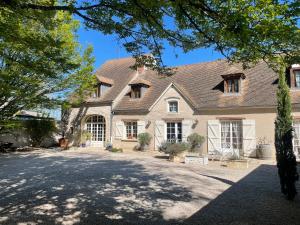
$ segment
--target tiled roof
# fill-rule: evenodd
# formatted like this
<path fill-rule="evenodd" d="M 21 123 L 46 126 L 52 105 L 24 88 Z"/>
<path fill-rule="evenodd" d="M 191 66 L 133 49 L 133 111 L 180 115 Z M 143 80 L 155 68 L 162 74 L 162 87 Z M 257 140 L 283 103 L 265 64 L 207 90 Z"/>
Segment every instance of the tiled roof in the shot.
<path fill-rule="evenodd" d="M 174 83 L 180 90 L 191 102 L 194 107 L 199 110 L 203 109 L 218 108 L 255 107 L 276 107 L 277 74 L 263 62 L 250 69 L 244 70 L 241 65 L 236 64 L 232 65 L 224 60 L 217 60 L 217 61 L 180 66 L 176 67 L 175 74 L 170 77 L 164 77 L 160 76 L 155 72 L 151 70 L 147 70 L 137 78 L 151 83 L 151 85 L 147 90 L 141 99 L 132 99 L 126 94 L 115 108 L 116 111 L 147 111 L 156 100 L 171 83 Z M 134 59 L 130 58 L 109 61 L 104 64 L 97 73 L 113 80 L 114 84 L 109 92 L 100 98 L 101 101 L 109 99 L 113 100 L 130 81 L 136 72 L 128 68 L 134 64 Z M 221 75 L 237 73 L 243 73 L 245 77 L 242 82 L 242 92 L 238 95 L 226 95 L 223 91 L 223 79 Z M 291 91 L 292 102 L 295 104 L 300 104 L 300 91 Z"/>
<path fill-rule="evenodd" d="M 129 83 L 129 85 L 143 84 L 149 86 L 151 86 L 151 82 L 147 80 L 140 78 L 138 78 L 134 80 Z"/>
<path fill-rule="evenodd" d="M 89 99 L 90 102 L 101 102 L 99 103 L 113 101 L 117 96 L 124 88 L 136 74 L 136 71 L 130 68 L 132 66 L 135 64 L 135 59 L 131 58 L 121 58 L 123 59 L 118 59 L 106 61 L 96 72 L 96 75 L 99 81 L 104 80 L 108 81 L 107 79 L 114 83 L 113 84 L 107 91 L 104 95 L 99 98 Z"/>
<path fill-rule="evenodd" d="M 114 81 L 113 80 L 103 76 L 98 75 L 97 77 L 99 82 L 112 85 L 114 84 Z"/>

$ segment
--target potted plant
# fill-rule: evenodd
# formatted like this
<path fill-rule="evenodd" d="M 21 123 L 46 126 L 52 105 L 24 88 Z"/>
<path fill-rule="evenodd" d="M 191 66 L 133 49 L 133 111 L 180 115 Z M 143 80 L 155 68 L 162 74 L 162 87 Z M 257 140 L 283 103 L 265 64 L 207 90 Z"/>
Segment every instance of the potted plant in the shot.
<path fill-rule="evenodd" d="M 143 151 L 149 149 L 149 145 L 152 139 L 151 135 L 150 134 L 146 132 L 147 133 L 140 133 L 138 136 L 138 140 L 139 144 L 137 148 L 137 149 Z"/>
<path fill-rule="evenodd" d="M 192 133 L 194 134 L 189 135 L 187 139 L 188 143 L 189 143 L 190 147 L 188 150 L 188 152 L 185 156 L 184 161 L 185 159 L 185 163 L 196 163 L 201 165 L 205 165 L 208 164 L 208 156 L 204 156 L 203 153 L 202 145 L 205 139 L 204 137 L 196 133 Z"/>
<path fill-rule="evenodd" d="M 65 139 L 65 134 L 66 133 L 62 132 L 62 138 L 59 139 L 59 144 L 60 148 L 67 150 L 65 149 L 67 149 L 69 144 L 69 141 L 66 137 Z"/>
<path fill-rule="evenodd" d="M 92 135 L 91 133 L 85 130 L 84 130 L 81 135 L 81 145 L 82 147 L 86 147 L 91 145 L 91 141 Z"/>
<path fill-rule="evenodd" d="M 188 143 L 190 144 L 190 148 L 188 152 L 189 152 L 188 155 L 191 155 L 202 156 L 203 152 L 202 148 L 201 147 L 205 140 L 206 139 L 202 136 L 196 133 L 192 133 L 194 134 L 189 135 L 187 139 Z"/>
<path fill-rule="evenodd" d="M 165 152 L 163 153 L 169 154 L 169 160 L 175 162 L 183 162 L 186 151 L 190 148 L 189 144 L 184 142 L 179 142 L 181 143 L 162 143 L 162 145 L 160 149 L 160 151 Z"/>
<path fill-rule="evenodd" d="M 272 159 L 272 147 L 269 140 L 268 141 L 266 137 L 261 137 L 258 142 L 257 149 L 257 157 L 261 159 Z"/>
<path fill-rule="evenodd" d="M 106 141 L 105 148 L 105 150 L 111 151 L 113 147 L 112 143 L 111 143 L 108 141 Z"/>

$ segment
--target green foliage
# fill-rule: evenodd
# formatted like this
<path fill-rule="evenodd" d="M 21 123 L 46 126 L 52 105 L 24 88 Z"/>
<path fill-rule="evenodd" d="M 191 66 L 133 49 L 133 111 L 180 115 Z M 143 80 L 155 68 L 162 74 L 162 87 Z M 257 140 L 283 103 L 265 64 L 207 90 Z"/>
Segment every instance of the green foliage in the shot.
<path fill-rule="evenodd" d="M 77 1 L 64 1 L 59 4 L 50 5 L 46 2 L 26 1 L 15 0 L 14 3 L 7 2 L 2 4 L 4 8 L 34 10 L 38 13 L 42 10 L 51 15 L 51 11 L 64 10 L 82 17 L 87 28 L 97 30 L 105 34 L 115 34 L 119 37 L 127 51 L 140 59 L 141 53 L 150 52 L 155 56 L 155 63 L 148 61 L 155 69 L 163 71 L 164 67 L 161 56 L 166 42 L 171 46 L 182 48 L 186 52 L 201 48 L 213 47 L 232 61 L 243 62 L 246 67 L 263 59 L 272 63 L 274 58 L 284 55 L 286 62 L 299 60 L 300 37 L 299 32 L 299 0 L 282 1 L 264 0 L 257 1 L 249 0 L 241 0 L 225 1 L 221 0 L 209 1 L 150 1 L 146 0 L 132 1 L 128 0 L 124 1 L 115 0 L 111 1 L 100 1 L 98 5 L 89 0 Z"/>
<path fill-rule="evenodd" d="M 293 151 L 293 144 L 292 140 L 293 138 L 292 113 L 291 100 L 288 86 L 286 82 L 285 73 L 285 69 L 283 66 L 279 71 L 279 81 L 277 95 L 277 117 L 275 123 L 275 142 L 277 163 L 278 171 L 280 179 L 282 193 L 286 195 L 288 199 L 293 200 L 297 192 L 295 183 L 298 178 L 296 158 Z"/>
<path fill-rule="evenodd" d="M 0 112 L 0 120 L 6 120 L 12 117 L 17 112 L 22 109 L 41 108 L 55 108 L 61 104 L 66 94 L 85 85 L 85 79 L 91 84 L 93 58 L 91 56 L 92 49 L 89 47 L 82 56 L 80 47 L 77 40 L 75 33 L 79 26 L 79 21 L 74 20 L 69 12 L 59 11 L 60 12 L 25 9 L 16 6 L 23 1 L 7 1 L 14 3 L 9 7 L 4 3 L 0 3 Z M 54 1 L 40 0 L 39 4 L 50 6 L 59 2 Z M 33 1 L 25 1 L 32 4 Z"/>
<path fill-rule="evenodd" d="M 83 132 L 82 130 L 81 137 L 81 143 L 84 144 L 88 141 L 90 141 L 92 137 L 92 134 L 89 132 L 85 130 Z"/>
<path fill-rule="evenodd" d="M 139 141 L 140 146 L 144 146 L 149 145 L 152 139 L 151 135 L 150 134 L 146 132 L 147 133 L 140 133 L 137 138 L 138 138 L 138 143 Z"/>
<path fill-rule="evenodd" d="M 184 142 L 176 143 L 170 143 L 164 142 L 163 144 L 162 142 L 161 148 L 159 150 L 162 152 L 171 156 L 175 156 L 181 153 L 190 149 L 190 145 L 189 144 Z"/>
<path fill-rule="evenodd" d="M 26 120 L 22 121 L 24 127 L 26 132 L 29 136 L 31 141 L 32 146 L 39 147 L 42 142 L 45 138 L 50 137 L 54 134 L 53 133 L 57 131 L 56 124 L 55 126 L 55 121 L 51 119 L 29 119 L 31 120 Z"/>
<path fill-rule="evenodd" d="M 116 153 L 123 152 L 123 149 L 121 148 L 113 148 L 109 151 Z"/>
<path fill-rule="evenodd" d="M 190 150 L 192 152 L 197 151 L 197 147 L 198 148 L 202 145 L 205 140 L 206 139 L 202 136 L 196 133 L 192 133 L 194 134 L 189 135 L 187 139 L 187 140 L 191 147 Z"/>
<path fill-rule="evenodd" d="M 9 119 L 11 120 L 6 120 L 0 121 L 0 134 L 7 133 L 13 133 L 14 130 L 21 129 L 23 128 L 22 121 L 15 119 Z"/>

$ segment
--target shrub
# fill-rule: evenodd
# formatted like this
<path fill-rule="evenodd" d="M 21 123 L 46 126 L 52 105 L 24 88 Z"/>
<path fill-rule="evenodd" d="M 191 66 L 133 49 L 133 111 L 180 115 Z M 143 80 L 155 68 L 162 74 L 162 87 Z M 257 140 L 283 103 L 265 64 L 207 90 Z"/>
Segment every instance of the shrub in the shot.
<path fill-rule="evenodd" d="M 171 156 L 175 156 L 189 149 L 190 147 L 188 143 L 182 142 L 180 143 L 163 143 L 164 146 L 161 146 L 160 151 L 164 152 L 165 153 L 170 155 Z"/>
<path fill-rule="evenodd" d="M 32 146 L 39 147 L 42 142 L 44 139 L 52 136 L 55 131 L 56 133 L 57 129 L 55 123 L 56 122 L 52 119 L 30 119 L 32 120 L 27 120 L 23 121 L 23 124 L 26 132 L 29 136 L 31 141 Z"/>
<path fill-rule="evenodd" d="M 203 143 L 205 139 L 204 137 L 196 133 L 192 133 L 194 134 L 189 135 L 187 139 L 187 140 L 190 145 L 190 151 L 192 152 L 197 151 L 197 147 L 198 149 Z"/>
<path fill-rule="evenodd" d="M 172 143 L 165 141 L 164 142 L 163 141 L 159 147 L 159 151 L 161 152 L 164 152 L 165 154 L 167 147 Z"/>
<path fill-rule="evenodd" d="M 116 153 L 121 152 L 123 152 L 123 149 L 121 148 L 113 148 L 109 151 Z"/>
<path fill-rule="evenodd" d="M 147 145 L 149 145 L 152 139 L 151 135 L 148 133 L 143 133 L 139 134 L 137 138 L 138 138 L 139 145 L 135 146 L 134 149 L 137 150 L 144 150 Z"/>
<path fill-rule="evenodd" d="M 91 140 L 92 136 L 93 135 L 89 132 L 85 130 L 83 130 L 81 134 L 81 143 L 83 144 L 87 143 L 85 142 Z"/>

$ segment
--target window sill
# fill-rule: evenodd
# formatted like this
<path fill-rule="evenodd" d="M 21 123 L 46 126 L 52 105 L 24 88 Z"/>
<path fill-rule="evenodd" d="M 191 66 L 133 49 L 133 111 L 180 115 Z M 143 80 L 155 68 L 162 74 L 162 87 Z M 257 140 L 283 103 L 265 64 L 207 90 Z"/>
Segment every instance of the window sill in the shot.
<path fill-rule="evenodd" d="M 135 139 L 121 139 L 122 142 L 137 142 L 139 140 Z"/>
<path fill-rule="evenodd" d="M 237 97 L 241 96 L 241 93 L 223 93 L 223 96 L 228 96 Z"/>
<path fill-rule="evenodd" d="M 291 87 L 290 90 L 293 91 L 300 91 L 300 87 Z"/>

